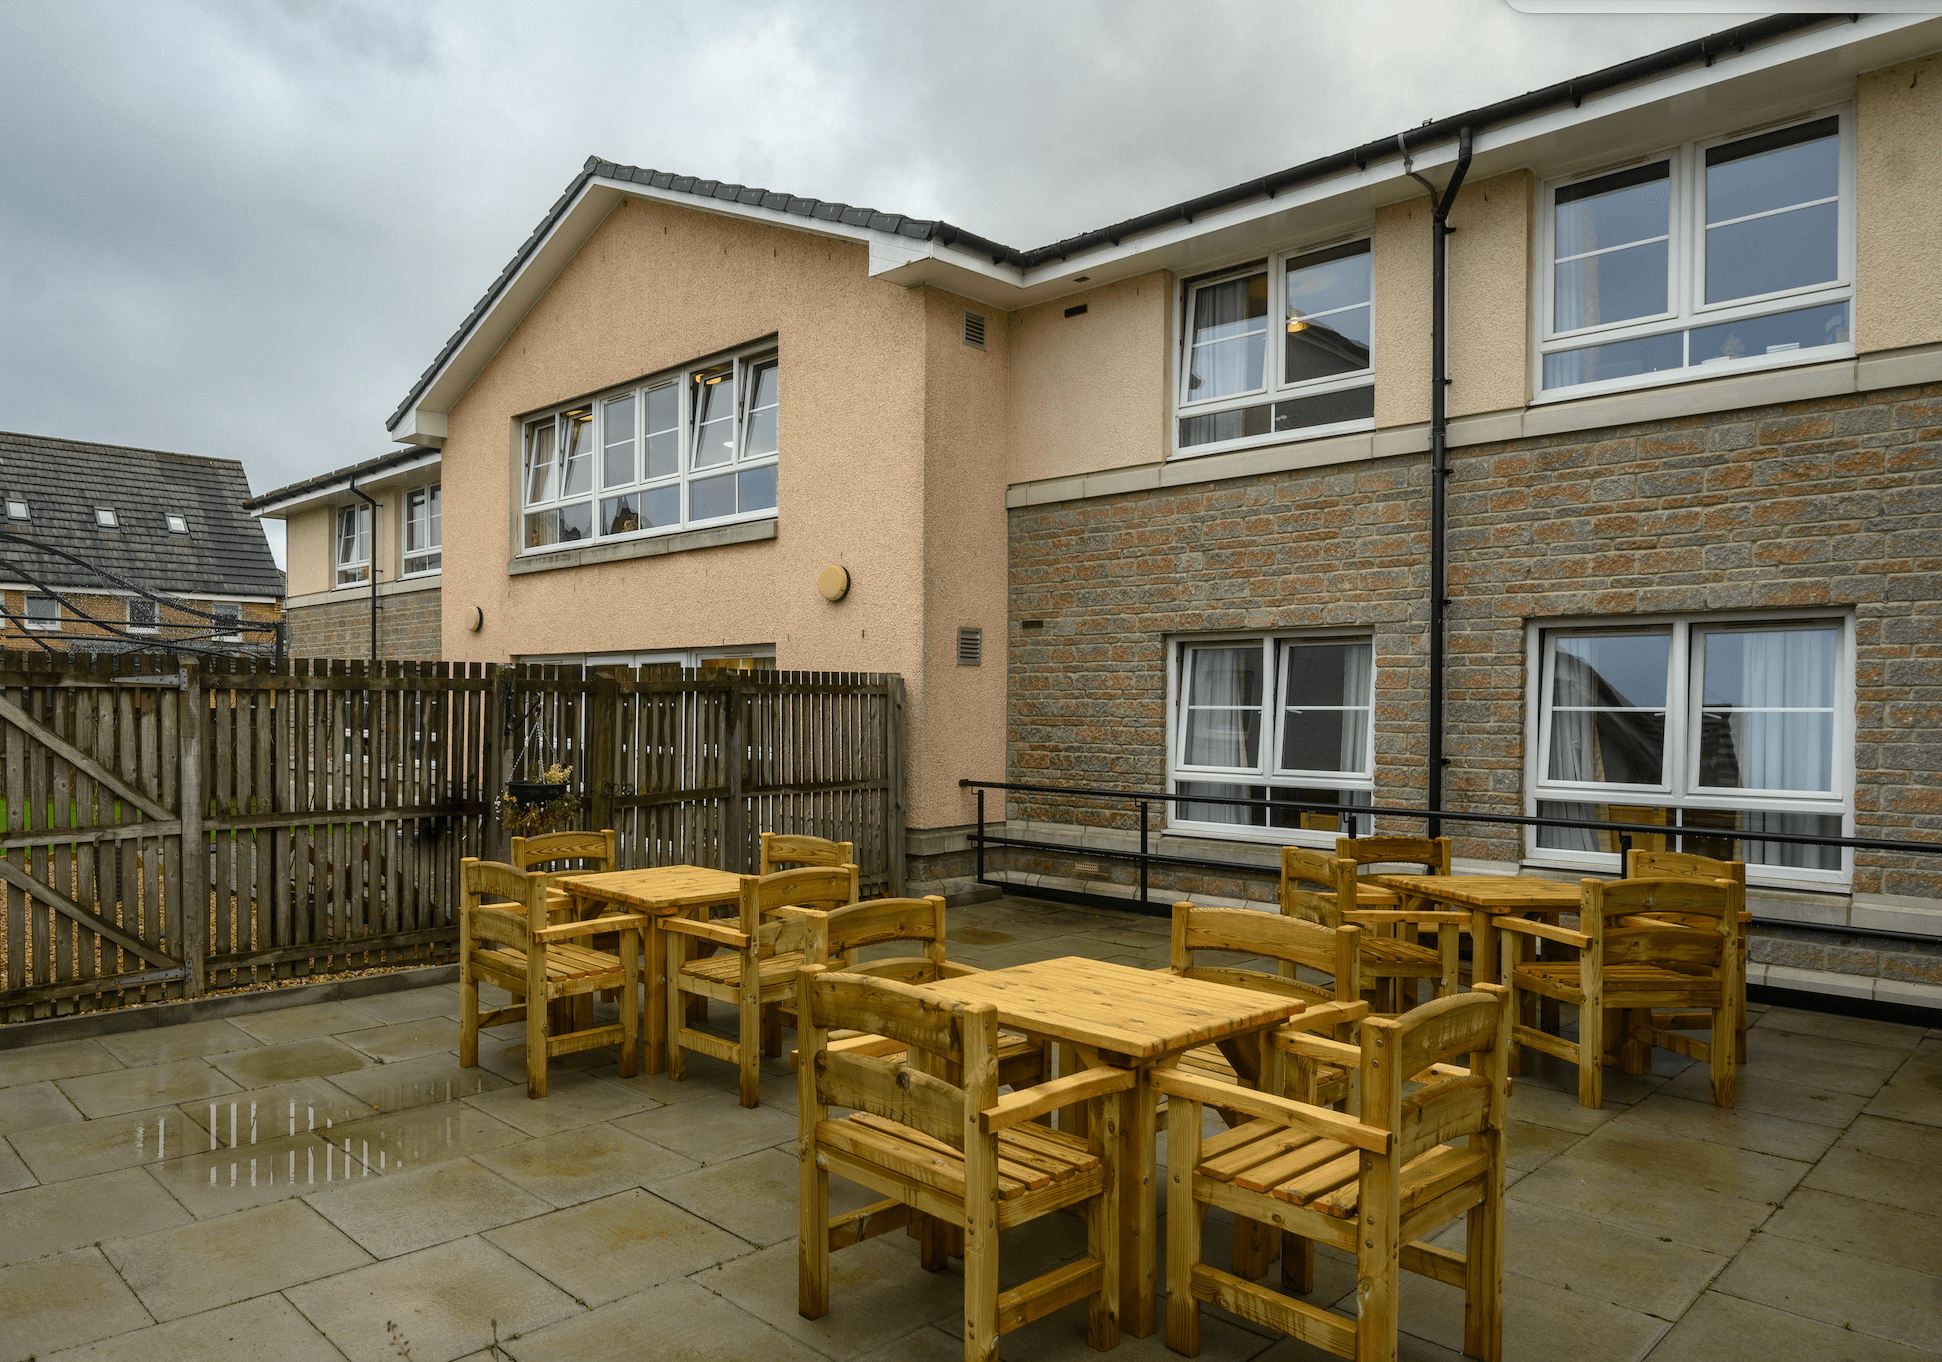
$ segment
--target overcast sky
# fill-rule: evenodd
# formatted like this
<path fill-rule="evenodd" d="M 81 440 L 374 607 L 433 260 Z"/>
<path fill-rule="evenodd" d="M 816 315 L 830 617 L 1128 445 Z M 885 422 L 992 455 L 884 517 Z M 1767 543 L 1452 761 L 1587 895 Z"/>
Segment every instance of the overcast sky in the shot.
<path fill-rule="evenodd" d="M 0 429 L 242 458 L 257 492 L 390 450 L 382 422 L 588 155 L 935 218 L 1026 248 L 1743 21 L 1744 15 L 1603 18 L 1520 14 L 1502 0 L 1323 0 L 1060 3 L 499 3 L 494 0 L 121 0 L 0 4 Z"/>

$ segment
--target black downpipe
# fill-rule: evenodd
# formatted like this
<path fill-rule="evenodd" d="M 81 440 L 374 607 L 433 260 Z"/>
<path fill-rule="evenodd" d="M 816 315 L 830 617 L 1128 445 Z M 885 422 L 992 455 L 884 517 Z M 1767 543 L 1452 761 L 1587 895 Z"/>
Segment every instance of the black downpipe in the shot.
<path fill-rule="evenodd" d="M 1459 130 L 1459 151 L 1450 180 L 1434 206 L 1432 226 L 1432 379 L 1430 441 L 1431 471 L 1430 544 L 1429 711 L 1427 805 L 1434 810 L 1444 807 L 1445 726 L 1444 695 L 1446 606 L 1447 602 L 1447 455 L 1446 440 L 1448 372 L 1447 329 L 1448 218 L 1473 157 L 1471 130 L 1467 125 Z M 1430 818 L 1428 836 L 1437 838 L 1442 832 L 1441 818 Z"/>
<path fill-rule="evenodd" d="M 349 479 L 349 491 L 368 505 L 372 514 L 371 539 L 369 551 L 370 623 L 370 662 L 374 675 L 378 656 L 379 618 L 377 558 L 378 528 L 378 503 L 357 486 L 355 476 Z"/>

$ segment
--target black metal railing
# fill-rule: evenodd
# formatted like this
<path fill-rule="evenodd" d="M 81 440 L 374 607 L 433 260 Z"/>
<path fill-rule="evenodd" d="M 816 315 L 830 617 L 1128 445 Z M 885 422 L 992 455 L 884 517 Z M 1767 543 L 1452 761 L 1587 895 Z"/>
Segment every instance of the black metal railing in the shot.
<path fill-rule="evenodd" d="M 1165 910 L 1168 905 L 1154 905 L 1149 898 L 1149 866 L 1215 870 L 1232 875 L 1279 875 L 1279 868 L 1152 851 L 1150 841 L 1152 805 L 1214 804 L 1266 810 L 1294 818 L 1305 812 L 1360 818 L 1397 818 L 1421 822 L 1432 836 L 1446 823 L 1585 830 L 1618 834 L 1620 866 L 1637 836 L 1737 842 L 1768 842 L 1942 856 L 1942 842 L 1743 830 L 1695 824 L 1654 824 L 1528 815 L 1494 814 L 1409 806 L 1331 803 L 1286 799 L 1266 799 L 961 779 L 959 787 L 974 790 L 977 802 L 977 831 L 969 836 L 975 850 L 977 882 L 1031 894 L 1044 891 L 990 878 L 986 872 L 986 848 L 997 847 L 1136 862 L 1138 869 L 1138 891 L 1132 901 L 1064 890 L 1046 896 L 1106 902 L 1140 911 Z M 985 791 L 1118 801 L 1137 808 L 1138 851 L 987 834 Z M 1847 928 L 1859 935 L 1901 935 Z"/>

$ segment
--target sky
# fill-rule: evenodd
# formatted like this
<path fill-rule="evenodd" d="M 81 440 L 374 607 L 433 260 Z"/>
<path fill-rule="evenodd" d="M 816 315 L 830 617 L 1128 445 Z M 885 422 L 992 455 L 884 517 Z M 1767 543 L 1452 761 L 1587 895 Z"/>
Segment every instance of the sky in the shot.
<path fill-rule="evenodd" d="M 257 493 L 393 449 L 382 423 L 588 156 L 947 220 L 1013 246 L 1032 247 L 1745 21 L 1746 15 L 1600 16 L 1520 13 L 1503 0 L 1279 0 L 801 3 L 400 0 L 0 0 L 0 429 L 242 459 Z"/>

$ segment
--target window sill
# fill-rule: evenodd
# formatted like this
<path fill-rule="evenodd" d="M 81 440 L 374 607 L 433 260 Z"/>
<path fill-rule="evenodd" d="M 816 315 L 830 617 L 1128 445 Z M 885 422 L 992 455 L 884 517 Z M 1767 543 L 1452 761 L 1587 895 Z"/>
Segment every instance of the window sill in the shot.
<path fill-rule="evenodd" d="M 774 540 L 777 536 L 777 519 L 769 518 L 733 523 L 642 539 L 620 541 L 525 555 L 507 562 L 507 575 L 514 576 L 612 562 L 633 560 L 735 544 Z"/>

